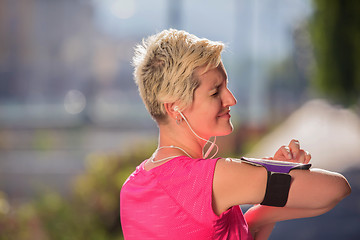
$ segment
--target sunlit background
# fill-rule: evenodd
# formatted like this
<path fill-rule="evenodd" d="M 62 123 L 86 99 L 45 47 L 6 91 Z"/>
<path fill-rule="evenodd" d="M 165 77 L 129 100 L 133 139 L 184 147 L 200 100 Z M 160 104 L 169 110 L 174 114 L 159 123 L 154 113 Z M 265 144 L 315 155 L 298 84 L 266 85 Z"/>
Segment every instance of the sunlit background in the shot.
<path fill-rule="evenodd" d="M 122 239 L 119 215 L 119 193 L 123 182 L 139 162 L 150 156 L 156 147 L 157 133 L 156 125 L 146 112 L 133 81 L 131 61 L 134 46 L 147 36 L 168 28 L 183 29 L 198 36 L 224 42 L 227 48 L 222 56 L 229 78 L 229 85 L 239 103 L 231 109 L 235 132 L 227 137 L 219 138 L 220 156 L 246 156 L 261 157 L 272 155 L 277 148 L 295 138 L 299 139 L 303 148 L 312 154 L 314 166 L 342 172 L 349 180 L 354 192 L 331 212 L 313 219 L 294 220 L 278 224 L 270 239 L 341 239 L 348 240 L 360 238 L 360 48 L 360 5 L 358 1 L 290 0 L 48 0 L 0 0 L 0 239 Z"/>

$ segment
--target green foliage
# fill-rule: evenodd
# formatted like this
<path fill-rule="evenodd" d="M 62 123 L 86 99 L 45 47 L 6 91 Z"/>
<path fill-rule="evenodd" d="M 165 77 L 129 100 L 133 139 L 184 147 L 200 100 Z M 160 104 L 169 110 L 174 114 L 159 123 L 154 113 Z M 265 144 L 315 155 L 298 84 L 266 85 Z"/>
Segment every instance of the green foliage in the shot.
<path fill-rule="evenodd" d="M 27 240 L 34 239 L 34 237 L 39 240 L 46 239 L 39 236 L 42 234 L 38 231 L 39 221 L 36 215 L 36 211 L 34 207 L 30 204 L 26 204 L 22 205 L 15 210 L 11 206 L 7 199 L 7 195 L 0 191 L 0 240 L 13 240 L 11 239 Z"/>
<path fill-rule="evenodd" d="M 86 160 L 86 171 L 75 179 L 73 183 L 71 197 L 65 198 L 54 192 L 47 192 L 40 195 L 33 201 L 13 209 L 6 200 L 6 196 L 0 192 L 0 240 L 6 240 L 15 239 L 19 240 L 36 239 L 40 240 L 44 239 L 59 240 L 102 240 L 123 239 L 119 214 L 120 209 L 119 202 L 120 189 L 127 178 L 135 169 L 140 162 L 149 157 L 154 149 L 154 144 L 146 146 L 137 146 L 137 149 L 129 149 L 127 153 L 121 155 L 115 154 L 90 154 Z"/>
<path fill-rule="evenodd" d="M 313 0 L 315 11 L 310 23 L 310 28 L 312 40 L 314 48 L 317 65 L 317 69 L 314 78 L 316 86 L 325 94 L 334 100 L 348 106 L 355 104 L 360 100 L 360 13 L 360 1 L 332 0 L 333 1 L 322 0 Z"/>

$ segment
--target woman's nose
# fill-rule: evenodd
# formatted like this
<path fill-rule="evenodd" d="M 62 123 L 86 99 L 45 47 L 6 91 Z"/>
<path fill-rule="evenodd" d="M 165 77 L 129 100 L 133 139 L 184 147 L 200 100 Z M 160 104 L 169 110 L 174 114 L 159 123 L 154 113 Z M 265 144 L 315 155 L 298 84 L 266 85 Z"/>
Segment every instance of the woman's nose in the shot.
<path fill-rule="evenodd" d="M 226 93 L 224 96 L 223 103 L 224 107 L 232 106 L 236 104 L 237 102 L 236 98 L 234 96 L 230 90 L 228 89 L 227 88 Z"/>

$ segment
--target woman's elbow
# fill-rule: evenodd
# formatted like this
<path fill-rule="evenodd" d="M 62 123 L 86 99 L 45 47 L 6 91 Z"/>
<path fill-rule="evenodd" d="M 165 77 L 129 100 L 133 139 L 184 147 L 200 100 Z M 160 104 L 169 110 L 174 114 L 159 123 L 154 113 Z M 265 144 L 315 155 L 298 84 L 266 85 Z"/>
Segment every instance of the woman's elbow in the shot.
<path fill-rule="evenodd" d="M 343 175 L 339 174 L 338 175 L 338 181 L 339 181 L 337 189 L 337 196 L 335 201 L 339 202 L 346 197 L 351 194 L 351 189 L 350 185 L 347 180 Z"/>
<path fill-rule="evenodd" d="M 342 175 L 338 173 L 334 173 L 333 177 L 334 177 L 331 188 L 330 186 L 329 188 L 328 195 L 328 201 L 324 201 L 325 205 L 321 207 L 329 208 L 333 208 L 335 206 L 346 197 L 351 194 L 351 188 L 346 178 Z"/>

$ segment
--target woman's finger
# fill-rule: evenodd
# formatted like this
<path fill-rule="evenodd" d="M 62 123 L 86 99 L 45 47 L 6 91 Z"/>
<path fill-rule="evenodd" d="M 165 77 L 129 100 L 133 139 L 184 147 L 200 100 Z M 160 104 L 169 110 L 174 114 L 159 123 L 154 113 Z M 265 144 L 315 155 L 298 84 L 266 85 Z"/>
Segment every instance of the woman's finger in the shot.
<path fill-rule="evenodd" d="M 298 157 L 298 155 L 301 149 L 300 148 L 300 144 L 298 140 L 294 139 L 292 139 L 289 144 L 289 148 L 292 154 L 293 159 L 297 159 Z"/>
<path fill-rule="evenodd" d="M 311 154 L 307 151 L 305 151 L 305 162 L 303 163 L 309 163 L 311 159 Z"/>
<path fill-rule="evenodd" d="M 306 155 L 304 150 L 300 150 L 297 154 L 296 162 L 303 163 L 307 162 L 306 161 Z"/>
<path fill-rule="evenodd" d="M 290 150 L 287 148 L 288 147 L 284 145 L 282 146 L 278 149 L 274 155 L 273 159 L 276 160 L 283 161 L 287 161 L 291 159 L 289 155 L 290 154 Z"/>
<path fill-rule="evenodd" d="M 293 158 L 293 156 L 289 147 L 287 146 L 282 146 L 280 149 L 282 154 L 283 154 L 284 157 L 288 160 L 292 160 Z"/>

